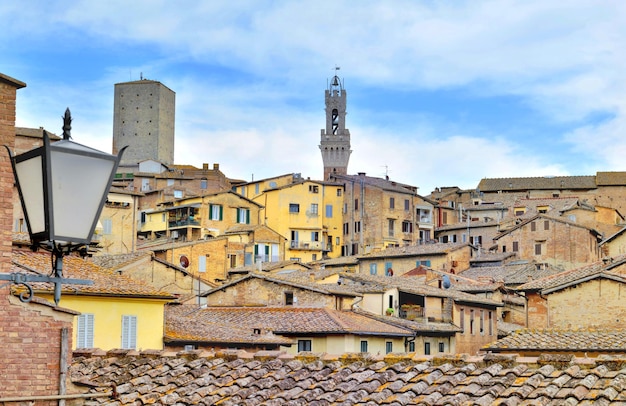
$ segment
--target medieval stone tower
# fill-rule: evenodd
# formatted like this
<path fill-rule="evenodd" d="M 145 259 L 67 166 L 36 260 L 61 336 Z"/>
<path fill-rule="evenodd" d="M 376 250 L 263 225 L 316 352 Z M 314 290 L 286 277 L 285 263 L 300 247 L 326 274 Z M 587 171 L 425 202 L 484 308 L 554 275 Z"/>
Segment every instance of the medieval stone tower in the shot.
<path fill-rule="evenodd" d="M 113 154 L 117 154 L 122 147 L 128 146 L 123 155 L 119 166 L 133 166 L 144 160 L 155 160 L 170 166 L 174 161 L 175 121 L 175 93 L 164 85 L 157 81 L 142 79 L 143 80 L 115 84 L 114 103 L 113 146 Z"/>
<path fill-rule="evenodd" d="M 346 98 L 347 94 L 339 77 L 336 74 L 332 79 L 328 88 L 325 92 L 326 128 L 321 130 L 321 141 L 320 146 L 324 167 L 324 180 L 328 180 L 331 174 L 347 174 L 348 163 L 351 152 L 350 145 L 350 135 L 349 130 L 345 128 L 346 106 Z"/>

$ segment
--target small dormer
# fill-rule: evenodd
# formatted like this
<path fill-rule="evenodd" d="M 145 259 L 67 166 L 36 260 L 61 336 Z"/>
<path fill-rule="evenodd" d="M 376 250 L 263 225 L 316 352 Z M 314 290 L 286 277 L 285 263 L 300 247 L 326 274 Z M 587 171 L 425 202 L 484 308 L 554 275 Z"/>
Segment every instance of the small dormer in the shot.
<path fill-rule="evenodd" d="M 540 213 L 544 214 L 547 213 L 550 208 L 548 205 L 545 205 L 541 206 L 537 206 L 537 212 Z"/>
<path fill-rule="evenodd" d="M 526 213 L 526 207 L 524 206 L 515 206 L 513 210 L 515 216 L 521 216 Z"/>

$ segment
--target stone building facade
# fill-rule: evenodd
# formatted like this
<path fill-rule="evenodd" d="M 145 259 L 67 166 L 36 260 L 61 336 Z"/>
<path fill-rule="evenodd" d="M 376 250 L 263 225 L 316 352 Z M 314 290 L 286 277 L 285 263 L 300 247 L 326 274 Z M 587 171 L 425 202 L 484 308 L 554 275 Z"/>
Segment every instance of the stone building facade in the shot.
<path fill-rule="evenodd" d="M 142 79 L 143 80 L 115 84 L 114 101 L 113 146 L 113 154 L 117 155 L 123 147 L 127 147 L 121 159 L 119 172 L 126 166 L 135 166 L 140 162 L 147 159 L 153 159 L 168 165 L 174 163 L 175 113 L 175 93 L 158 81 Z"/>

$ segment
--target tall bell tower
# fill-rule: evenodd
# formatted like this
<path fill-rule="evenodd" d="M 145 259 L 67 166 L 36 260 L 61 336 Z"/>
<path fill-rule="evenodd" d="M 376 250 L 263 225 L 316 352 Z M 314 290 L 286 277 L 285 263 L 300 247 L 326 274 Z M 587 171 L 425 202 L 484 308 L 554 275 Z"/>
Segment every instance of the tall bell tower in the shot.
<path fill-rule="evenodd" d="M 326 128 L 321 130 L 321 141 L 319 147 L 321 151 L 324 167 L 324 180 L 328 180 L 331 174 L 347 174 L 347 170 L 349 159 L 351 153 L 350 144 L 350 135 L 349 130 L 345 128 L 346 106 L 346 97 L 347 93 L 343 86 L 341 79 L 336 74 L 330 82 L 329 86 L 325 91 Z M 334 69 L 337 71 L 338 67 Z"/>

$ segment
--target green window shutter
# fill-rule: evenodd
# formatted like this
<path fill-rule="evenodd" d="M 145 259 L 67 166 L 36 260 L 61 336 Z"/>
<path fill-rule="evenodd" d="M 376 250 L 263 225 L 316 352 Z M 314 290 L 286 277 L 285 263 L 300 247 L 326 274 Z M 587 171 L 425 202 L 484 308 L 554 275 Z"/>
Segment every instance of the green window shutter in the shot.
<path fill-rule="evenodd" d="M 246 224 L 250 224 L 250 210 L 248 209 L 246 209 Z"/>
<path fill-rule="evenodd" d="M 219 220 L 222 221 L 223 219 L 223 207 L 221 204 L 219 207 Z"/>
<path fill-rule="evenodd" d="M 258 245 L 255 244 L 254 249 L 254 251 L 255 259 L 257 255 L 258 257 Z"/>
<path fill-rule="evenodd" d="M 214 205 L 213 204 L 209 204 L 209 220 L 213 220 L 212 216 L 213 214 L 213 209 Z"/>

